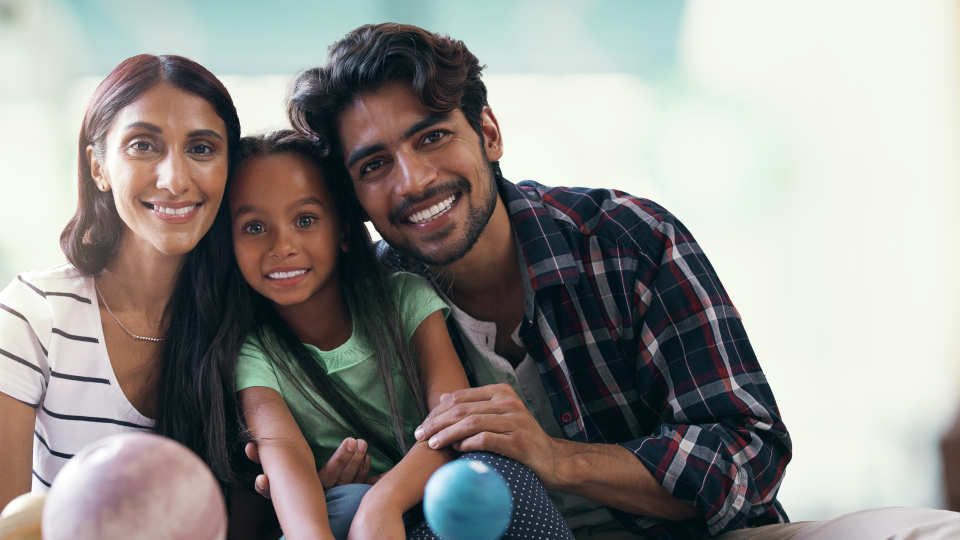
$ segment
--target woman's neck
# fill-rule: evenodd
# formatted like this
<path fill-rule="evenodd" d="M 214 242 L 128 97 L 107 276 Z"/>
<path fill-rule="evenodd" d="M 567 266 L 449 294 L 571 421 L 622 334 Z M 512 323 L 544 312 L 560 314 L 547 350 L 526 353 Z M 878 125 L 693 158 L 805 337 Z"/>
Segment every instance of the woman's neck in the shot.
<path fill-rule="evenodd" d="M 161 253 L 151 246 L 142 241 L 127 241 L 131 235 L 127 234 L 122 240 L 118 252 L 108 263 L 106 267 L 96 280 L 102 294 L 109 299 L 109 304 L 114 312 L 135 313 L 159 325 L 163 320 L 168 306 L 172 298 L 177 281 L 186 259 L 186 255 L 169 255 Z"/>
<path fill-rule="evenodd" d="M 353 329 L 351 313 L 338 278 L 330 282 L 305 301 L 294 305 L 272 304 L 280 317 L 294 332 L 301 342 L 312 345 L 323 351 L 333 350 L 342 345 L 351 337 Z"/>

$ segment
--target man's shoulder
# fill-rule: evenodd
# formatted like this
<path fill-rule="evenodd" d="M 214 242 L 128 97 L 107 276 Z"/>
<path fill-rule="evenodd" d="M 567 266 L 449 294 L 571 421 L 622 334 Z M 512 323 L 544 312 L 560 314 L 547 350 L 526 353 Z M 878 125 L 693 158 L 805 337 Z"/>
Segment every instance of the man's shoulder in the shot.
<path fill-rule="evenodd" d="M 524 219 L 536 213 L 536 207 L 541 205 L 559 228 L 578 235 L 606 238 L 624 244 L 631 244 L 639 248 L 650 235 L 665 221 L 676 220 L 671 213 L 655 202 L 615 189 L 572 187 L 551 187 L 527 180 L 514 184 L 526 201 L 515 199 L 507 201 L 509 212 L 517 219 Z"/>

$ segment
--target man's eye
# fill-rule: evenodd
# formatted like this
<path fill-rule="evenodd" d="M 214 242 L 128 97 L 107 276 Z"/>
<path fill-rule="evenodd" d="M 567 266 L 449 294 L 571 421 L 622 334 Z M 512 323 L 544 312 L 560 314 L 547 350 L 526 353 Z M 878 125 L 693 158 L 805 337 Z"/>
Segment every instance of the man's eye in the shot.
<path fill-rule="evenodd" d="M 445 133 L 441 131 L 436 131 L 425 135 L 424 142 L 428 144 L 437 142 L 444 137 Z"/>
<path fill-rule="evenodd" d="M 249 234 L 256 235 L 262 234 L 265 231 L 262 225 L 258 223 L 253 223 L 246 226 L 243 230 Z"/>
<path fill-rule="evenodd" d="M 374 160 L 364 165 L 360 172 L 364 174 L 372 172 L 381 167 L 385 163 L 381 160 Z"/>
<path fill-rule="evenodd" d="M 315 218 L 308 216 L 302 216 L 298 218 L 296 223 L 298 227 L 302 228 L 306 228 L 310 226 L 315 222 Z"/>

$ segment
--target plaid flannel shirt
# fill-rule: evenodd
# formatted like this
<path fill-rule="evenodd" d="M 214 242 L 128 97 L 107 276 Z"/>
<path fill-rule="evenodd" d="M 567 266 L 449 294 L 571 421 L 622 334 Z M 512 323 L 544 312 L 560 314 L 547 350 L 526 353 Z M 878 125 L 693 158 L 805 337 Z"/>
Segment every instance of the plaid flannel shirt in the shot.
<path fill-rule="evenodd" d="M 569 441 L 618 444 L 630 450 L 674 497 L 701 508 L 706 519 L 676 523 L 610 509 L 616 519 L 631 530 L 655 538 L 671 539 L 712 537 L 734 529 L 787 521 L 776 495 L 791 453 L 791 442 L 770 389 L 746 335 L 740 317 L 699 245 L 675 217 L 655 203 L 614 190 L 554 188 L 527 181 L 516 185 L 499 178 L 499 188 L 514 228 L 526 291 L 526 312 L 519 333 L 530 355 L 537 362 L 556 417 Z M 380 257 L 391 267 L 430 276 L 425 267 L 380 243 Z M 448 323 L 455 346 L 461 350 L 456 324 Z M 472 385 L 477 385 L 469 365 L 463 361 Z"/>

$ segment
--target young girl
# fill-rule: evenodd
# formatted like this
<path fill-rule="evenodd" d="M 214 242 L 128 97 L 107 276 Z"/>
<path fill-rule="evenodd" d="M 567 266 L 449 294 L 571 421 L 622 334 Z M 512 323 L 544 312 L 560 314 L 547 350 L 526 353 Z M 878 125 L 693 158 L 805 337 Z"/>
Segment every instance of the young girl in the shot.
<path fill-rule="evenodd" d="M 451 456 L 414 439 L 413 430 L 442 395 L 469 386 L 448 335 L 443 318 L 448 308 L 424 279 L 409 274 L 385 275 L 376 260 L 369 235 L 361 220 L 362 213 L 344 181 L 334 181 L 335 172 L 318 159 L 310 142 L 288 130 L 241 140 L 239 166 L 228 192 L 235 255 L 243 278 L 257 294 L 252 295 L 253 328 L 237 364 L 237 388 L 249 432 L 258 443 L 261 462 L 270 482 L 273 503 L 286 538 L 343 539 L 351 529 L 351 538 L 405 538 L 403 514 L 420 501 L 428 477 Z M 358 436 L 368 443 L 371 475 L 383 475 L 372 487 L 354 484 L 328 490 L 326 496 L 316 472 L 345 438 Z"/>

